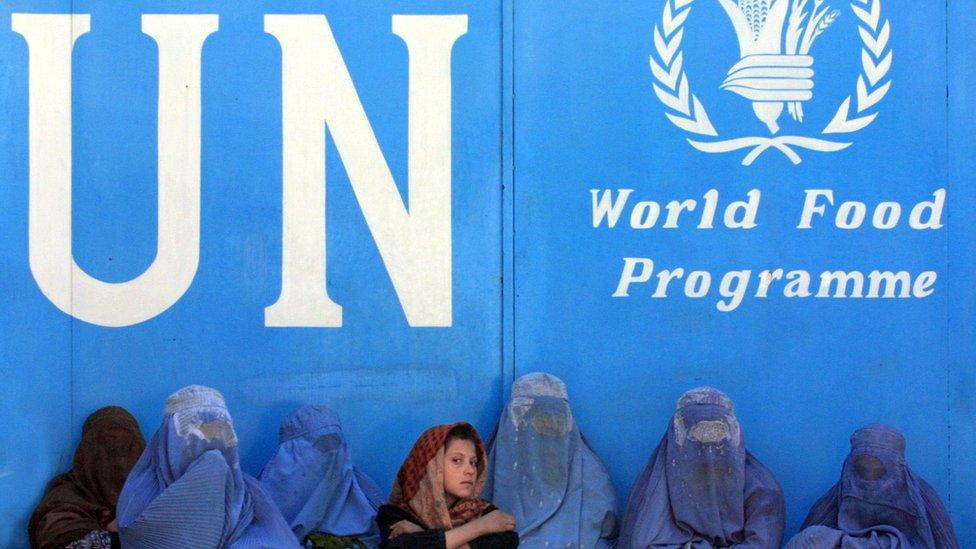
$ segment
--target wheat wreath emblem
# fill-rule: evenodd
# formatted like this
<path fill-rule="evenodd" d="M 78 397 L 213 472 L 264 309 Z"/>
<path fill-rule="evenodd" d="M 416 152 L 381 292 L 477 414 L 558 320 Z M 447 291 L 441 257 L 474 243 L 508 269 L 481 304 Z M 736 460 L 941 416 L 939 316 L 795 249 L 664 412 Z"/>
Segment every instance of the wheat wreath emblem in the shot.
<path fill-rule="evenodd" d="M 784 108 L 795 121 L 803 122 L 803 101 L 812 98 L 813 59 L 809 54 L 813 43 L 841 14 L 836 10 L 830 10 L 823 0 L 728 0 L 718 0 L 730 15 L 739 38 L 743 59 L 731 68 L 722 88 L 752 100 L 756 116 L 768 126 L 773 135 L 719 139 L 719 134 L 698 97 L 692 92 L 688 77 L 684 70 L 681 46 L 685 25 L 695 0 L 665 0 L 662 19 L 654 28 L 654 54 L 649 59 L 655 94 L 666 108 L 665 114 L 672 124 L 684 131 L 699 137 L 686 139 L 695 148 L 706 153 L 723 153 L 749 149 L 741 164 L 749 166 L 767 150 L 774 149 L 781 152 L 795 164 L 802 162 L 798 149 L 835 153 L 848 147 L 853 143 L 836 140 L 842 135 L 857 132 L 871 124 L 879 114 L 876 109 L 891 87 L 889 75 L 893 54 L 889 46 L 890 22 L 883 17 L 881 0 L 850 0 L 850 9 L 858 21 L 858 32 L 862 42 L 861 65 L 854 92 L 841 103 L 832 119 L 817 137 L 790 135 L 775 135 L 780 130 L 777 121 Z"/>

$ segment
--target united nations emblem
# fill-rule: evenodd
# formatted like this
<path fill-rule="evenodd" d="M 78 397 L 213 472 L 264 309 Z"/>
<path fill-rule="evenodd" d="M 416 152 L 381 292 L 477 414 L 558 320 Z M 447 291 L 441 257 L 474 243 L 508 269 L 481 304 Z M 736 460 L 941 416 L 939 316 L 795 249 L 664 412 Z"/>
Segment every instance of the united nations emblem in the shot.
<path fill-rule="evenodd" d="M 740 60 L 729 69 L 721 88 L 750 102 L 754 114 L 768 129 L 769 135 L 736 137 L 731 139 L 707 139 L 720 137 L 703 104 L 693 92 L 683 65 L 682 41 L 685 25 L 695 0 L 665 0 L 662 19 L 654 28 L 655 53 L 649 56 L 655 94 L 667 109 L 666 116 L 677 127 L 696 136 L 687 140 L 696 149 L 710 154 L 749 150 L 741 164 L 749 166 L 767 150 L 778 149 L 796 165 L 802 161 L 799 151 L 836 152 L 851 146 L 852 142 L 841 140 L 841 136 L 857 132 L 872 123 L 878 114 L 876 108 L 890 89 L 891 81 L 888 77 L 893 55 L 889 46 L 890 22 L 882 16 L 881 0 L 850 0 L 849 6 L 858 23 L 858 31 L 862 44 L 860 70 L 852 93 L 840 104 L 830 122 L 815 135 L 782 135 L 780 121 L 787 115 L 801 125 L 804 121 L 804 104 L 814 99 L 815 61 L 813 47 L 818 37 L 829 31 L 842 13 L 822 0 L 716 0 L 727 14 L 738 40 Z"/>

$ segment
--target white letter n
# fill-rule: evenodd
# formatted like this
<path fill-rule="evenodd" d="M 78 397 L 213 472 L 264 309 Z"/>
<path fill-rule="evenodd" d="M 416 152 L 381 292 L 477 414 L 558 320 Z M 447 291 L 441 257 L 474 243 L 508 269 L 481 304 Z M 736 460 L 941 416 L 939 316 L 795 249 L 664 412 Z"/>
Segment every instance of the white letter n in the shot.
<path fill-rule="evenodd" d="M 325 15 L 265 15 L 265 32 L 276 37 L 282 48 L 283 146 L 283 197 L 282 290 L 277 302 L 265 309 L 265 325 L 282 327 L 297 326 L 341 327 L 343 309 L 328 297 L 326 281 L 325 133 L 322 126 L 327 126 L 347 171 L 353 189 L 410 326 L 450 326 L 452 322 L 451 231 L 451 51 L 456 40 L 467 32 L 467 16 L 393 16 L 392 31 L 406 42 L 409 58 L 408 184 L 409 206 L 405 206 L 361 103 Z"/>

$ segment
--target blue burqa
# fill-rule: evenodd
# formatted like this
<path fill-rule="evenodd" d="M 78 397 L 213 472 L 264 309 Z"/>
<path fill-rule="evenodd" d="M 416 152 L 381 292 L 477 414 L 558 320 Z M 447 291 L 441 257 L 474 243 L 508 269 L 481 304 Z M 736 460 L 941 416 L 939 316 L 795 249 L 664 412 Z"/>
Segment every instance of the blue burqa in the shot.
<path fill-rule="evenodd" d="M 375 483 L 353 466 L 351 456 L 343 436 L 338 416 L 325 406 L 304 406 L 293 413 L 282 422 L 279 432 L 280 445 L 260 474 L 259 479 L 266 491 L 276 503 L 298 539 L 303 540 L 311 533 L 318 532 L 340 536 L 354 536 L 371 548 L 379 545 L 379 534 L 375 519 L 378 507 L 386 501 Z"/>
<path fill-rule="evenodd" d="M 955 549 L 959 547 L 950 519 L 938 495 L 932 487 L 909 468 L 904 461 L 905 440 L 902 434 L 893 428 L 882 425 L 872 425 L 858 430 L 851 436 L 851 450 L 844 463 L 840 481 L 815 503 L 800 532 L 786 546 L 791 549 Z"/>
<path fill-rule="evenodd" d="M 217 390 L 199 386 L 188 386 L 167 398 L 163 421 L 128 477 L 119 498 L 117 516 L 120 538 L 124 547 L 155 549 L 183 547 L 198 549 L 297 548 L 298 542 L 274 504 L 255 479 L 242 473 L 238 459 L 238 443 L 231 419 L 223 398 Z"/>
<path fill-rule="evenodd" d="M 515 516 L 521 547 L 591 548 L 612 546 L 615 541 L 617 526 L 617 504 L 614 489 L 605 467 L 582 437 L 569 407 L 565 385 L 559 379 L 544 373 L 535 373 L 520 377 L 513 386 L 511 400 L 504 410 L 489 450 L 490 473 L 484 495 L 503 511 Z"/>
<path fill-rule="evenodd" d="M 701 549 L 725 547 L 766 549 L 780 548 L 785 525 L 785 504 L 781 487 L 771 472 L 746 450 L 740 426 L 736 418 L 731 400 L 718 390 L 706 387 L 689 391 L 680 398 L 666 434 L 657 447 L 636 482 L 629 497 L 618 546 L 625 549 L 662 548 Z"/>

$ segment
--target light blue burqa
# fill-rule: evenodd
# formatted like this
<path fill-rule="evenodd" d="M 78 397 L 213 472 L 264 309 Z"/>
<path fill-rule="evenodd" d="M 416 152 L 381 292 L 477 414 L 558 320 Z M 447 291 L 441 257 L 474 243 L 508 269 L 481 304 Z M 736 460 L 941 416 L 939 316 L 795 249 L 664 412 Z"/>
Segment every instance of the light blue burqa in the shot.
<path fill-rule="evenodd" d="M 331 410 L 323 406 L 303 406 L 284 420 L 279 429 L 280 445 L 258 477 L 266 491 L 277 504 L 298 539 L 303 540 L 311 533 L 319 532 L 341 536 L 354 536 L 371 548 L 379 545 L 379 534 L 375 519 L 378 508 L 385 500 L 376 484 L 353 466 L 351 456 L 343 436 L 338 416 Z"/>
<path fill-rule="evenodd" d="M 241 471 L 238 458 L 238 443 L 231 419 L 223 398 L 217 390 L 201 386 L 187 386 L 167 398 L 163 421 L 130 474 L 119 497 L 117 516 L 120 538 L 124 547 L 155 549 L 183 547 L 198 549 L 297 548 L 298 543 L 277 508 L 255 480 Z"/>
<path fill-rule="evenodd" d="M 571 412 L 564 383 L 556 377 L 543 373 L 532 373 L 519 378 L 513 386 L 511 399 L 504 411 L 489 449 L 489 476 L 484 495 L 500 509 L 515 516 L 521 547 L 545 547 L 578 548 L 609 547 L 614 545 L 617 527 L 617 503 L 613 485 L 603 464 L 583 438 Z"/>

